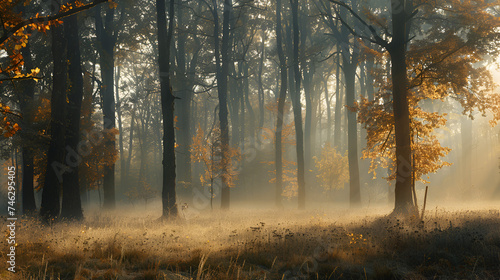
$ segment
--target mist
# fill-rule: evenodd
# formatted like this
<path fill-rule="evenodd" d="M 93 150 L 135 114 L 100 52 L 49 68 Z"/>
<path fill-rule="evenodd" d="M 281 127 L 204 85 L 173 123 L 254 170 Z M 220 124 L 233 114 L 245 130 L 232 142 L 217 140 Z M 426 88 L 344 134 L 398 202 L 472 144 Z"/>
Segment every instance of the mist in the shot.
<path fill-rule="evenodd" d="M 2 279 L 364 279 L 465 278 L 494 279 L 500 277 L 500 136 L 498 126 L 500 118 L 500 39 L 499 4 L 494 1 L 448 1 L 224 0 L 202 1 L 172 0 L 18 1 L 0 0 L 0 138 L 1 188 L 0 213 L 6 222 L 6 239 L 2 241 Z"/>

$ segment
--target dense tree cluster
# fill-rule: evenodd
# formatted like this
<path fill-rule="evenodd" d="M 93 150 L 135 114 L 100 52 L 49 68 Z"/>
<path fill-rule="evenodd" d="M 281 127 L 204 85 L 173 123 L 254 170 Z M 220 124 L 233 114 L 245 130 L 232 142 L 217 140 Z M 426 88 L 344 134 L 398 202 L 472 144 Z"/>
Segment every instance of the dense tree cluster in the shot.
<path fill-rule="evenodd" d="M 453 163 L 444 158 L 452 151 L 442 143 L 435 132 L 447 127 L 450 115 L 464 114 L 472 120 L 477 113 L 489 117 L 494 126 L 500 119 L 500 99 L 489 71 L 500 51 L 500 7 L 497 1 L 420 0 L 366 1 L 306 0 L 275 1 L 223 0 L 201 1 L 179 0 L 98 0 L 92 1 L 0 0 L 0 112 L 1 156 L 22 167 L 22 200 L 25 213 L 36 211 L 40 199 L 40 214 L 47 222 L 58 218 L 79 219 L 96 192 L 104 209 L 114 209 L 117 201 L 142 199 L 146 202 L 161 193 L 164 218 L 176 216 L 180 202 L 192 203 L 196 193 L 208 194 L 211 207 L 215 198 L 224 210 L 230 207 L 232 188 L 241 189 L 244 194 L 259 193 L 272 197 L 276 207 L 284 207 L 284 197 L 302 209 L 316 197 L 308 194 L 316 192 L 328 192 L 348 186 L 350 206 L 361 206 L 363 199 L 363 185 L 374 182 L 367 172 L 380 173 L 395 184 L 395 213 L 417 212 L 415 182 Z M 464 117 L 461 121 L 462 129 L 452 133 L 462 136 L 463 151 L 471 145 L 471 122 Z M 433 100 L 440 100 L 443 105 L 437 107 Z"/>

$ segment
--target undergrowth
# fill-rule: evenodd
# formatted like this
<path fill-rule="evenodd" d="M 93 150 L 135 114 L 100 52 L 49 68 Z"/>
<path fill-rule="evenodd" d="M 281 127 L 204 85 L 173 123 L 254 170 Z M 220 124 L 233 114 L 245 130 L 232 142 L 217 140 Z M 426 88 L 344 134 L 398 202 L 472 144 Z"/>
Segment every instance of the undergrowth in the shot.
<path fill-rule="evenodd" d="M 458 211 L 437 210 L 428 212 L 424 221 L 390 218 L 374 210 L 344 211 L 249 211 L 211 212 L 184 217 L 177 220 L 161 222 L 154 215 L 125 213 L 91 214 L 81 223 L 60 223 L 49 227 L 32 218 L 22 218 L 17 230 L 16 273 L 7 272 L 6 253 L 1 256 L 2 266 L 1 279 L 229 279 L 500 279 L 500 214 L 498 210 Z M 7 250 L 7 243 L 3 239 L 1 246 Z"/>

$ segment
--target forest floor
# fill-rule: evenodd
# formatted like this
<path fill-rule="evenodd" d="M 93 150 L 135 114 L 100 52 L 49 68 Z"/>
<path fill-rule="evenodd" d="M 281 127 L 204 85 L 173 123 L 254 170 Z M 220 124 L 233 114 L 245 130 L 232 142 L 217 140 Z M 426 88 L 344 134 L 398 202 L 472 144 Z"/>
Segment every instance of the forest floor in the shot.
<path fill-rule="evenodd" d="M 176 221 L 160 222 L 154 212 L 140 211 L 128 213 L 121 211 L 100 215 L 89 213 L 82 223 L 58 223 L 50 228 L 33 219 L 25 218 L 18 220 L 16 258 L 16 273 L 7 272 L 7 244 L 4 238 L 1 242 L 2 253 L 0 279 L 241 279 L 500 279 L 500 212 L 497 208 L 493 210 L 462 210 L 454 211 L 436 208 L 427 211 L 424 222 L 387 218 L 388 209 L 330 210 L 281 211 L 265 210 L 232 210 L 228 212 L 208 211 L 198 214 L 188 213 Z"/>

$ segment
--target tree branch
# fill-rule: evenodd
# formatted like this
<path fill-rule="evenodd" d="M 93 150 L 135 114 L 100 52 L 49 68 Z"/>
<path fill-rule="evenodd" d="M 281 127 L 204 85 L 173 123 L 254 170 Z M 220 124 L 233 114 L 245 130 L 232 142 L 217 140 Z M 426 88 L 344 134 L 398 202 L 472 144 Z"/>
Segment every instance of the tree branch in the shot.
<path fill-rule="evenodd" d="M 93 2 L 79 7 L 75 7 L 67 11 L 48 16 L 33 18 L 28 19 L 22 21 L 6 32 L 0 39 L 0 45 L 10 38 L 14 33 L 26 26 L 33 23 L 39 23 L 48 21 L 52 21 L 56 20 L 73 15 L 78 13 L 92 8 L 104 2 L 112 1 L 110 0 L 96 0 Z"/>
<path fill-rule="evenodd" d="M 328 0 L 331 2 L 338 5 L 343 7 L 349 11 L 352 16 L 353 16 L 360 22 L 369 29 L 374 39 L 368 38 L 367 37 L 362 35 L 355 32 L 353 28 L 348 25 L 341 17 L 339 17 L 340 21 L 346 26 L 352 35 L 359 37 L 363 39 L 366 39 L 387 49 L 389 45 L 389 43 L 380 37 L 377 33 L 373 26 L 370 25 L 364 20 L 349 6 L 345 3 L 340 1 L 334 0 Z"/>

